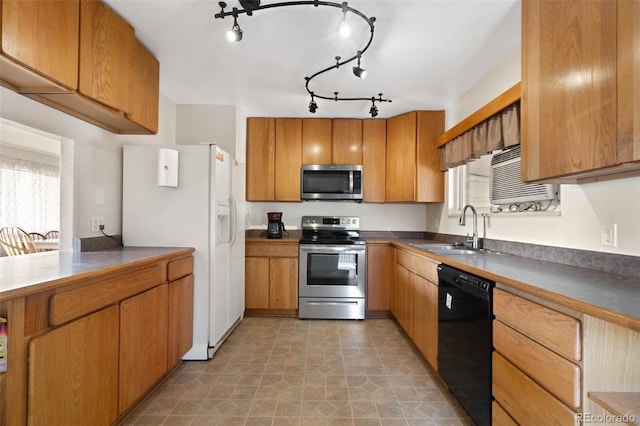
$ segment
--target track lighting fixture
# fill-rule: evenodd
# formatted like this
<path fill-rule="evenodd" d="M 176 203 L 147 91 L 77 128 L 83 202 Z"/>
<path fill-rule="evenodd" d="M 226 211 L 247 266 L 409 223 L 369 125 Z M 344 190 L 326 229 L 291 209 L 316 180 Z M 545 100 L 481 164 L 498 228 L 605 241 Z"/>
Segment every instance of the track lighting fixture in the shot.
<path fill-rule="evenodd" d="M 359 51 L 357 53 L 357 66 L 354 66 L 352 69 L 355 76 L 361 79 L 365 79 L 367 74 L 366 70 L 360 67 L 361 53 L 363 52 Z"/>
<path fill-rule="evenodd" d="M 311 113 L 315 113 L 318 108 L 317 104 L 314 99 L 314 95 L 312 91 L 311 96 L 311 100 L 309 104 L 309 112 Z"/>
<path fill-rule="evenodd" d="M 361 57 L 369 47 L 373 40 L 375 17 L 368 17 L 358 10 L 348 6 L 347 2 L 338 3 L 329 1 L 314 0 L 298 1 L 288 1 L 261 5 L 259 0 L 238 0 L 243 9 L 234 8 L 230 11 L 225 11 L 227 5 L 224 1 L 219 2 L 220 12 L 214 15 L 215 18 L 224 18 L 228 16 L 233 16 L 234 20 L 232 28 L 227 33 L 228 41 L 235 42 L 242 40 L 243 32 L 237 21 L 238 15 L 243 13 L 251 17 L 255 11 L 286 6 L 312 6 L 317 7 L 322 6 L 338 8 L 342 11 L 342 18 L 339 23 L 339 28 L 341 35 L 351 34 L 351 29 L 347 20 L 347 12 L 362 19 L 369 25 L 370 31 L 369 40 L 362 49 L 358 50 L 355 55 L 344 60 L 339 56 L 335 56 L 335 63 L 305 78 L 305 88 L 312 97 L 308 107 L 310 113 L 315 113 L 318 108 L 315 98 L 327 100 L 342 101 L 372 101 L 369 112 L 373 118 L 378 115 L 378 109 L 375 102 L 391 102 L 391 100 L 382 98 L 382 93 L 378 93 L 378 97 L 339 97 L 336 91 L 333 96 L 325 96 L 317 94 L 310 89 L 309 84 L 316 77 L 357 59 L 357 65 L 352 68 L 354 75 L 362 79 L 366 78 L 366 70 L 361 67 Z"/>

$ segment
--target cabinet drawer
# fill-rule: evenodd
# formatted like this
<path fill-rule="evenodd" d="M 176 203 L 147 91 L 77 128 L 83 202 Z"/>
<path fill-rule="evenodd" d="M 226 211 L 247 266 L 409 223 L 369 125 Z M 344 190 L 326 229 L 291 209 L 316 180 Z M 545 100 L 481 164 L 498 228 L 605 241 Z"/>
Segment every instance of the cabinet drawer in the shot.
<path fill-rule="evenodd" d="M 266 243 L 247 243 L 245 247 L 245 256 L 250 257 L 298 257 L 298 243 Z"/>
<path fill-rule="evenodd" d="M 517 424 L 501 406 L 493 400 L 492 405 L 492 417 L 491 424 L 494 426 L 517 426 Z"/>
<path fill-rule="evenodd" d="M 141 270 L 126 274 L 71 290 L 53 295 L 50 300 L 50 310 L 49 321 L 50 325 L 58 325 L 109 305 L 117 303 L 126 298 L 156 286 L 165 282 L 165 272 L 162 264 L 157 264 Z"/>
<path fill-rule="evenodd" d="M 438 283 L 438 278 L 437 263 L 431 261 L 417 256 L 413 257 L 414 268 L 415 272 L 433 283 Z"/>
<path fill-rule="evenodd" d="M 499 321 L 493 321 L 493 337 L 496 350 L 520 369 L 564 402 L 576 408 L 581 407 L 581 371 L 580 367 L 527 337 L 510 327 Z"/>
<path fill-rule="evenodd" d="M 517 329 L 553 350 L 573 360 L 581 360 L 581 324 L 579 320 L 563 313 L 554 310 L 499 289 L 494 289 L 494 313 L 495 317 Z"/>
<path fill-rule="evenodd" d="M 398 250 L 397 257 L 397 263 L 403 266 L 413 272 L 421 276 L 434 283 L 438 283 L 437 264 L 423 257 L 417 256 L 405 251 Z"/>
<path fill-rule="evenodd" d="M 413 269 L 412 264 L 412 255 L 406 251 L 398 250 L 397 255 L 397 263 L 403 266 L 408 269 L 412 270 Z"/>
<path fill-rule="evenodd" d="M 177 260 L 171 261 L 168 264 L 167 276 L 168 281 L 172 281 L 190 274 L 193 272 L 194 261 L 193 256 L 189 256 Z"/>
<path fill-rule="evenodd" d="M 509 414 L 515 421 L 521 424 L 542 425 L 558 424 L 563 425 L 571 425 L 576 424 L 574 412 L 504 358 L 494 351 L 493 356 L 493 395 L 495 399 Z"/>

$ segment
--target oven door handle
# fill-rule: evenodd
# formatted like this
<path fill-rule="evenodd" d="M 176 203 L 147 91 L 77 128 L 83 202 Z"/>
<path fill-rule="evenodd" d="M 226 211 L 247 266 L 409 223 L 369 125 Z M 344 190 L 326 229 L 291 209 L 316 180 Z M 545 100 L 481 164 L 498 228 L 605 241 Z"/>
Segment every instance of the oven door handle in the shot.
<path fill-rule="evenodd" d="M 325 306 L 330 305 L 358 305 L 358 301 L 305 301 L 304 303 L 307 305 Z"/>
<path fill-rule="evenodd" d="M 365 246 L 359 246 L 356 248 L 352 246 L 328 245 L 300 245 L 300 252 L 309 253 L 336 253 L 355 254 L 359 254 L 365 251 Z"/>

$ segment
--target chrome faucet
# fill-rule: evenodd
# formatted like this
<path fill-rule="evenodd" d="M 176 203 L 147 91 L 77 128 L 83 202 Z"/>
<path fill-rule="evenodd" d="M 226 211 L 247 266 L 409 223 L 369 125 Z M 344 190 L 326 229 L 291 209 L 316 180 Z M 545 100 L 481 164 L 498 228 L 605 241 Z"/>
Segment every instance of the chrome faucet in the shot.
<path fill-rule="evenodd" d="M 472 249 L 478 249 L 478 244 L 477 221 L 477 213 L 475 208 L 471 205 L 465 205 L 462 211 L 461 215 L 459 219 L 459 226 L 466 226 L 466 212 L 469 207 L 472 211 L 473 217 L 473 236 L 470 238 L 468 232 L 465 241 L 467 243 L 472 242 Z"/>

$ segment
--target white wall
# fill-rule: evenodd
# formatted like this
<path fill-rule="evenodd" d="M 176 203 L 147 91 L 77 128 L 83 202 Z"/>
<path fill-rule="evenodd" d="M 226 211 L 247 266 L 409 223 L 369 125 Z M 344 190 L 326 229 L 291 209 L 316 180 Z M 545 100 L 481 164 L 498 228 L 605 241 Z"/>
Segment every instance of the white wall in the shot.
<path fill-rule="evenodd" d="M 216 105 L 180 104 L 176 106 L 176 144 L 196 144 L 204 142 L 212 142 L 218 145 L 223 149 L 231 154 L 234 158 L 238 158 L 236 143 L 236 122 L 237 108 L 233 105 Z"/>
<path fill-rule="evenodd" d="M 623 254 L 640 255 L 640 178 L 636 177 L 581 185 L 561 185 L 561 216 L 491 216 L 485 233 L 487 238 Z M 466 117 L 520 80 L 520 50 L 517 50 L 458 100 L 446 107 L 447 129 Z M 440 205 L 427 206 L 427 221 L 430 230 L 449 234 L 464 235 L 472 230 L 469 220 L 465 228 L 458 226 L 458 217 L 448 217 L 446 210 Z M 601 223 L 617 223 L 618 242 L 617 247 L 605 247 L 601 245 Z M 482 221 L 479 219 L 479 231 L 482 236 Z"/>
<path fill-rule="evenodd" d="M 422 204 L 378 204 L 343 202 L 310 202 L 288 203 L 275 203 L 253 202 L 248 204 L 250 227 L 258 229 L 266 229 L 267 221 L 267 212 L 276 211 L 283 212 L 283 220 L 286 229 L 300 229 L 302 216 L 310 215 L 360 216 L 360 230 L 377 231 L 424 231 L 426 227 L 426 206 Z"/>
<path fill-rule="evenodd" d="M 160 127 L 157 135 L 144 136 L 132 135 L 117 135 L 32 100 L 0 86 L 0 117 L 51 133 L 72 141 L 73 149 L 69 150 L 63 149 L 62 156 L 65 157 L 65 151 L 73 153 L 74 180 L 73 185 L 73 222 L 72 237 L 86 237 L 102 235 L 97 232 L 91 232 L 91 216 L 102 216 L 105 220 L 105 232 L 109 234 L 121 234 L 122 145 L 127 144 L 175 144 L 175 105 L 165 97 L 160 98 Z M 99 190 L 104 192 L 104 205 L 96 205 L 96 193 Z M 63 167 L 68 163 L 62 158 Z"/>

